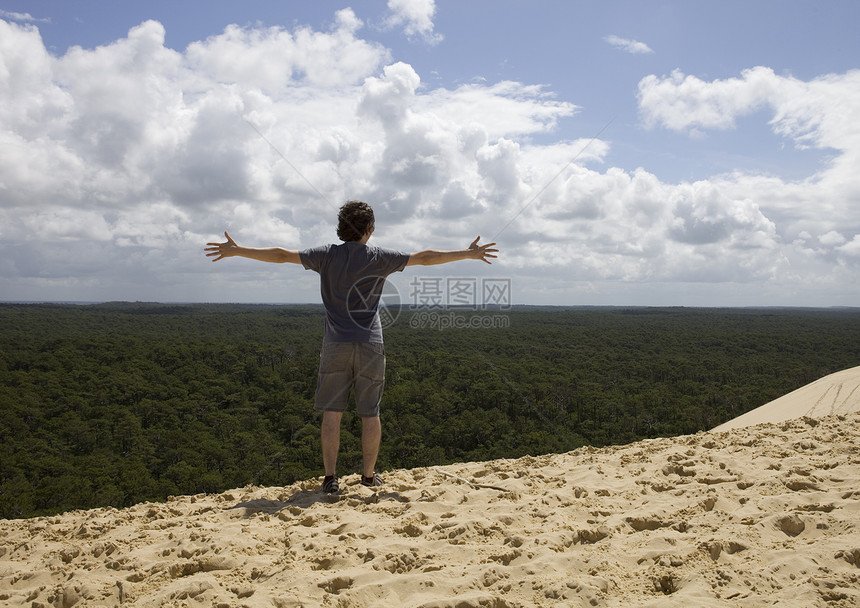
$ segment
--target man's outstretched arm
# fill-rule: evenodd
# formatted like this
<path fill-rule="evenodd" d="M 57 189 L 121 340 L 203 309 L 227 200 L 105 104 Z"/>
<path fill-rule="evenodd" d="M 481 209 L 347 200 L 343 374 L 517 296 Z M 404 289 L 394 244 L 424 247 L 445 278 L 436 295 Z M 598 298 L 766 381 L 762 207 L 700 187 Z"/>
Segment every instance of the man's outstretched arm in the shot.
<path fill-rule="evenodd" d="M 285 249 L 280 247 L 260 248 L 254 248 L 238 246 L 232 238 L 225 231 L 226 242 L 222 243 L 208 243 L 205 249 L 207 257 L 213 257 L 213 263 L 224 258 L 238 256 L 265 262 L 280 263 L 291 263 L 300 264 L 301 262 L 298 251 Z"/>
<path fill-rule="evenodd" d="M 483 245 L 478 245 L 480 235 L 469 245 L 468 249 L 446 251 L 434 250 L 427 250 L 411 254 L 409 259 L 406 265 L 437 265 L 460 260 L 471 259 L 481 260 L 491 265 L 491 258 L 497 258 L 498 249 L 491 248 L 497 243 L 490 243 Z"/>

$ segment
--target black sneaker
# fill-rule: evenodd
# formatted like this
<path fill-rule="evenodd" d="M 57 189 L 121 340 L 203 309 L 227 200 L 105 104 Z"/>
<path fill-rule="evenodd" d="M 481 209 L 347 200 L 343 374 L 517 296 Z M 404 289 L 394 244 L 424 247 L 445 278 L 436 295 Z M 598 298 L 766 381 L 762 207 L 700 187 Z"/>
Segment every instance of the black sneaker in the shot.
<path fill-rule="evenodd" d="M 322 486 L 323 491 L 330 494 L 339 492 L 339 486 L 338 481 L 336 476 L 326 476 L 323 481 Z"/>
<path fill-rule="evenodd" d="M 375 473 L 370 477 L 366 477 L 362 476 L 361 481 L 361 485 L 368 487 L 377 487 L 383 485 L 383 480 L 379 474 Z"/>

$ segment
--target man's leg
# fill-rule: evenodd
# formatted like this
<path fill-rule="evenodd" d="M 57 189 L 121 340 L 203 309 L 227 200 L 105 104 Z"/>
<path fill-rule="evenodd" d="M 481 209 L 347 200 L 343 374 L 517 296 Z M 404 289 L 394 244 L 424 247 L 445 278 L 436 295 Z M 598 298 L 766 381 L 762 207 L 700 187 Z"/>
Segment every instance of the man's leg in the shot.
<path fill-rule="evenodd" d="M 374 478 L 374 471 L 379 452 L 381 439 L 381 425 L 379 415 L 379 406 L 382 396 L 385 374 L 385 357 L 384 346 L 380 343 L 362 343 L 359 347 L 360 356 L 356 358 L 355 379 L 355 394 L 358 413 L 362 421 L 363 478 Z"/>
<path fill-rule="evenodd" d="M 362 440 L 363 462 L 363 476 L 366 478 L 373 476 L 381 442 L 381 424 L 379 416 L 362 418 Z"/>
<path fill-rule="evenodd" d="M 340 431 L 340 426 L 343 412 L 324 411 L 321 426 L 321 438 L 323 462 L 326 476 L 332 476 L 336 475 L 336 468 L 339 449 Z"/>
<path fill-rule="evenodd" d="M 354 347 L 348 343 L 324 343 L 322 347 L 314 406 L 316 410 L 322 411 L 321 434 L 321 446 L 325 473 L 324 486 L 335 479 L 340 439 L 340 426 L 343 412 L 347 405 L 347 400 L 351 385 L 354 354 Z"/>

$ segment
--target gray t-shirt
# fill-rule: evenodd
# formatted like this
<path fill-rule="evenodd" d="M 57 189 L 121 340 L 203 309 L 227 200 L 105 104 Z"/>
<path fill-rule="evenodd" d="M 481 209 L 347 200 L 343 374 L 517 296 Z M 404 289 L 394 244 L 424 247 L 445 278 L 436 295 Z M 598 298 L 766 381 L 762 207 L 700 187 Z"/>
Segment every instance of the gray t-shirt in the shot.
<path fill-rule="evenodd" d="M 383 342 L 382 327 L 378 310 L 386 277 L 392 273 L 404 270 L 410 254 L 362 244 L 352 241 L 336 245 L 327 245 L 299 251 L 300 259 L 305 268 L 319 273 L 321 294 L 326 311 L 324 342 Z"/>

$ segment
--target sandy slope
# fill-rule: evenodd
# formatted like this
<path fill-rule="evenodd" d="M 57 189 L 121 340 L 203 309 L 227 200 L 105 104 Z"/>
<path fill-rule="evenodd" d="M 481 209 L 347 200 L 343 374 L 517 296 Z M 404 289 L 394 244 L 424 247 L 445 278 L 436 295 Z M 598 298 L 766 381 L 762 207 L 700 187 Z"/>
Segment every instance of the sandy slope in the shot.
<path fill-rule="evenodd" d="M 29 520 L 0 520 L 0 606 L 110 606 L 492 608 L 539 606 L 676 607 L 751 606 L 860 607 L 860 413 L 819 419 L 807 418 L 720 433 L 707 433 L 548 456 L 388 472 L 385 487 L 374 491 L 357 485 L 357 477 L 347 477 L 345 491 L 335 499 L 317 492 L 318 481 L 281 488 L 245 488 L 221 494 L 174 498 L 163 504 L 142 504 L 124 510 L 98 509 Z"/>
<path fill-rule="evenodd" d="M 824 416 L 838 414 L 847 414 L 860 411 L 860 366 L 829 375 L 738 417 L 715 428 L 714 431 L 722 431 L 769 422 L 774 423 L 804 416 L 820 418 Z"/>

